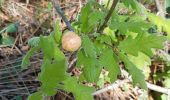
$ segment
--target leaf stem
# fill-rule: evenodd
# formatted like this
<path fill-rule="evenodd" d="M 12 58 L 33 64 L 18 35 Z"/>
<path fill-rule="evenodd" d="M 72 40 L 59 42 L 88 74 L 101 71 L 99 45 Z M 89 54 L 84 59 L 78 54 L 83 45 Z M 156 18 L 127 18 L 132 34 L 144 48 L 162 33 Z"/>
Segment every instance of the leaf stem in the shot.
<path fill-rule="evenodd" d="M 104 22 L 98 30 L 97 32 L 99 32 L 99 33 L 103 31 L 107 24 L 116 6 L 118 2 L 118 0 L 114 0 L 110 9 L 106 17 L 105 18 Z"/>

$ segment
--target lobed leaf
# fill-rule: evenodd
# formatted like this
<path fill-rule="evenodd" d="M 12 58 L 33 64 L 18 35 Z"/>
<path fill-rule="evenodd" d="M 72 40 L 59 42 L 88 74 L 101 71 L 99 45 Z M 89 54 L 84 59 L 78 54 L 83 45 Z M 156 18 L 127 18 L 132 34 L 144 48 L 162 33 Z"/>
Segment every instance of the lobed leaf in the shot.
<path fill-rule="evenodd" d="M 77 65 L 79 66 L 83 66 L 83 73 L 82 74 L 88 82 L 97 82 L 98 79 L 101 71 L 102 67 L 99 66 L 98 61 L 96 58 L 88 57 L 83 53 L 83 50 L 82 50 L 78 52 L 78 60 Z"/>
<path fill-rule="evenodd" d="M 82 38 L 82 46 L 85 52 L 86 56 L 94 58 L 96 58 L 96 54 L 95 47 L 93 43 L 87 35 L 83 35 Z"/>
<path fill-rule="evenodd" d="M 145 77 L 142 72 L 142 71 L 137 68 L 128 58 L 128 57 L 124 55 L 124 54 L 120 52 L 118 55 L 120 58 L 124 63 L 130 75 L 132 75 L 133 82 L 134 84 L 139 86 L 144 89 L 147 90 L 147 86 L 145 81 Z"/>
<path fill-rule="evenodd" d="M 70 77 L 68 78 L 64 81 L 64 90 L 71 92 L 72 92 L 75 99 L 76 100 L 93 100 L 93 98 L 92 93 L 96 90 L 92 87 L 85 86 L 81 84 L 78 84 L 77 79 L 74 77 Z"/>
<path fill-rule="evenodd" d="M 170 20 L 164 19 L 159 16 L 153 15 L 155 14 L 148 13 L 149 22 L 150 20 L 153 24 L 157 25 L 158 31 L 160 32 L 164 31 L 167 32 L 167 36 L 170 41 L 170 27 L 169 29 L 170 25 Z"/>
<path fill-rule="evenodd" d="M 27 99 L 28 100 L 43 100 L 42 92 L 36 92 L 30 95 L 29 96 Z"/>
<path fill-rule="evenodd" d="M 151 57 L 153 55 L 151 49 L 152 48 L 160 49 L 163 48 L 163 42 L 167 39 L 163 36 L 149 35 L 148 35 L 144 33 L 139 33 L 134 39 L 130 36 L 119 44 L 119 49 L 122 50 L 127 53 L 132 55 L 137 56 L 139 52 L 142 52 L 147 55 Z"/>
<path fill-rule="evenodd" d="M 30 57 L 34 55 L 32 54 L 40 49 L 39 47 L 34 47 L 32 48 L 31 48 L 23 58 L 21 66 L 22 69 L 27 69 L 27 68 L 30 64 L 30 60 L 28 59 L 32 58 Z"/>
<path fill-rule="evenodd" d="M 112 50 L 112 48 L 106 48 L 103 52 L 103 53 L 99 59 L 101 66 L 102 66 L 108 70 L 109 71 L 109 75 L 110 79 L 112 82 L 116 80 L 118 75 L 120 74 L 120 70 L 118 62 L 118 60 L 116 60 L 116 56 Z"/>

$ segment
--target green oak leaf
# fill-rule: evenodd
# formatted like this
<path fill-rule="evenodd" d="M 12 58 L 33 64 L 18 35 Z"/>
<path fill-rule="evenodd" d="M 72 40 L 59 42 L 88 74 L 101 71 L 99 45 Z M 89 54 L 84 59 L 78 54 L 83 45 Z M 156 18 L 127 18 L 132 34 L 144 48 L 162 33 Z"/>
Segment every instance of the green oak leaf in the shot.
<path fill-rule="evenodd" d="M 137 56 L 139 52 L 142 52 L 147 55 L 151 57 L 153 55 L 151 49 L 152 48 L 159 49 L 163 48 L 163 42 L 167 39 L 163 36 L 149 35 L 148 35 L 144 33 L 140 33 L 136 36 L 137 37 L 133 39 L 131 36 L 127 37 L 124 41 L 120 42 L 119 47 L 119 49 L 127 53 L 132 55 Z"/>
<path fill-rule="evenodd" d="M 84 76 L 87 81 L 92 82 L 97 82 L 98 78 L 99 78 L 102 67 L 99 66 L 98 61 L 96 58 L 87 57 L 84 53 L 82 49 L 81 51 L 78 52 L 78 57 L 77 66 L 83 66 L 83 71 L 82 75 Z"/>
<path fill-rule="evenodd" d="M 65 59 L 61 60 L 58 60 L 54 59 L 53 61 L 49 60 L 44 60 L 44 62 L 41 68 L 41 73 L 39 73 L 38 78 L 42 84 L 41 88 L 47 95 L 51 96 L 55 94 L 57 92 L 55 92 L 56 90 L 54 89 L 58 88 L 55 86 L 60 82 L 65 80 L 67 76 L 66 71 L 67 67 L 67 63 L 66 63 Z"/>
<path fill-rule="evenodd" d="M 41 73 L 39 73 L 38 78 L 42 84 L 41 86 L 41 90 L 47 94 L 48 96 L 52 96 L 53 95 L 57 92 L 56 87 L 57 89 L 57 84 L 58 84 L 66 79 L 67 75 L 68 76 L 66 72 L 68 64 L 67 60 L 66 60 L 65 56 L 61 50 L 57 47 L 54 38 L 52 36 L 46 37 L 42 37 L 41 35 L 40 40 L 40 46 L 44 55 L 42 67 L 41 65 Z"/>
<path fill-rule="evenodd" d="M 36 92 L 28 96 L 27 100 L 43 100 L 43 96 L 42 92 Z"/>
<path fill-rule="evenodd" d="M 64 84 L 63 89 L 67 91 L 72 92 L 75 99 L 76 100 L 93 100 L 93 98 L 92 93 L 96 90 L 92 87 L 85 86 L 81 84 L 78 84 L 77 79 L 74 77 L 69 77 L 63 82 Z"/>
<path fill-rule="evenodd" d="M 32 55 L 33 57 L 33 54 L 41 48 L 37 47 L 34 47 L 32 48 L 31 48 L 23 58 L 21 66 L 22 69 L 27 69 L 30 64 L 30 59 Z"/>
<path fill-rule="evenodd" d="M 133 82 L 134 84 L 139 86 L 144 89 L 147 90 L 147 86 L 145 81 L 145 77 L 141 70 L 136 67 L 128 58 L 127 56 L 120 52 L 118 55 L 120 58 L 124 63 L 130 75 L 132 75 Z"/>
<path fill-rule="evenodd" d="M 83 35 L 82 38 L 82 46 L 85 52 L 86 56 L 94 58 L 96 58 L 96 54 L 95 47 L 93 43 L 87 35 Z"/>
<path fill-rule="evenodd" d="M 112 50 L 112 48 L 106 48 L 103 52 L 103 53 L 99 59 L 101 66 L 102 66 L 109 71 L 109 75 L 110 79 L 112 82 L 116 80 L 118 75 L 120 74 L 120 71 L 118 61 L 116 58 L 116 56 Z"/>
<path fill-rule="evenodd" d="M 142 21 L 134 21 L 124 22 L 112 21 L 110 25 L 109 24 L 110 29 L 116 30 L 117 28 L 121 33 L 122 34 L 127 34 L 128 32 L 141 33 L 147 32 L 151 25 L 150 23 Z"/>
<path fill-rule="evenodd" d="M 151 13 L 146 14 L 148 15 L 149 21 L 156 25 L 157 25 L 158 31 L 161 32 L 162 32 L 162 30 L 166 32 L 167 32 L 167 36 L 170 41 L 170 27 L 169 29 L 170 25 L 170 20 L 161 18 L 160 16 L 157 16 Z"/>
<path fill-rule="evenodd" d="M 88 24 L 89 16 L 92 11 L 92 7 L 91 2 L 87 3 L 82 9 L 80 15 L 80 20 L 79 20 L 81 24 L 80 27 L 82 32 L 84 33 L 88 33 L 90 31 L 88 27 Z"/>
<path fill-rule="evenodd" d="M 54 26 L 54 33 L 53 33 L 55 41 L 58 43 L 62 42 L 61 41 L 61 39 L 62 33 L 60 29 L 59 22 L 56 22 Z"/>
<path fill-rule="evenodd" d="M 151 65 L 151 61 L 150 57 L 149 57 L 146 55 L 140 52 L 139 51 L 138 56 L 136 56 L 128 55 L 129 60 L 135 64 L 138 68 L 142 70 L 145 66 L 150 66 Z"/>
<path fill-rule="evenodd" d="M 139 13 L 143 12 L 142 11 L 142 9 L 139 4 L 136 0 L 122 0 L 122 1 L 126 7 L 130 7 Z"/>
<path fill-rule="evenodd" d="M 34 37 L 28 40 L 28 45 L 32 47 L 34 47 L 39 46 L 40 38 L 41 37 Z"/>
<path fill-rule="evenodd" d="M 18 28 L 18 24 L 16 23 L 12 23 L 14 24 L 11 24 L 7 27 L 6 32 L 9 33 L 13 33 L 17 32 Z"/>

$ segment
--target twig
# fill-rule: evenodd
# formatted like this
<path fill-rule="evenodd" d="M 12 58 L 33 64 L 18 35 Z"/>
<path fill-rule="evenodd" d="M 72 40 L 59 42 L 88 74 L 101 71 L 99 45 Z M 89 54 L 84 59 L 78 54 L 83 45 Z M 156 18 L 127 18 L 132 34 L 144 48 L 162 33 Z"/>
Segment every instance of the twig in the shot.
<path fill-rule="evenodd" d="M 147 82 L 147 87 L 151 90 L 152 90 L 162 93 L 169 95 L 170 95 L 170 89 L 165 88 L 152 84 Z"/>
<path fill-rule="evenodd" d="M 125 83 L 129 82 L 129 80 L 125 80 L 121 81 L 118 81 L 109 86 L 106 87 L 100 90 L 93 92 L 92 95 L 97 95 L 105 92 L 109 90 L 112 90 L 117 88 L 121 85 Z"/>
<path fill-rule="evenodd" d="M 114 0 L 110 9 L 106 17 L 105 18 L 104 22 L 98 30 L 98 32 L 102 32 L 106 26 L 106 25 L 108 22 L 116 6 L 118 2 L 118 0 Z"/>
<path fill-rule="evenodd" d="M 52 0 L 52 4 L 53 2 L 54 7 L 56 10 L 56 11 L 61 17 L 67 26 L 70 31 L 74 31 L 74 29 L 72 28 L 70 23 L 66 17 L 60 6 L 53 0 Z"/>
<path fill-rule="evenodd" d="M 106 92 L 106 91 L 115 89 L 119 87 L 119 86 L 132 81 L 128 80 L 124 80 L 122 81 L 118 81 L 115 83 L 113 83 L 113 84 L 102 89 L 94 92 L 93 94 L 92 92 L 92 95 L 96 95 Z M 169 97 L 170 93 L 170 89 L 161 87 L 147 82 L 146 81 L 148 89 L 158 92 L 165 94 L 167 94 Z"/>
<path fill-rule="evenodd" d="M 165 18 L 164 10 L 162 6 L 160 4 L 160 0 L 155 0 L 156 5 L 158 10 L 158 14 L 163 18 Z"/>

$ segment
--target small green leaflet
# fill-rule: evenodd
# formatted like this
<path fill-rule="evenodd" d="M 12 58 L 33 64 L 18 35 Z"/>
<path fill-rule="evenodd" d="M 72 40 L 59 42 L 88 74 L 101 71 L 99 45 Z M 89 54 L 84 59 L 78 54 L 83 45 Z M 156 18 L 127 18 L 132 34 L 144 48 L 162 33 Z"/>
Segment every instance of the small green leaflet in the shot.
<path fill-rule="evenodd" d="M 91 2 L 88 2 L 82 9 L 80 15 L 80 21 L 81 25 L 80 28 L 81 26 L 81 31 L 84 33 L 88 33 L 89 31 L 88 26 L 88 22 L 89 18 L 88 17 L 92 11 L 92 7 Z"/>
<path fill-rule="evenodd" d="M 40 48 L 41 48 L 45 58 L 50 58 L 50 59 L 54 58 L 56 54 L 54 53 L 56 53 L 57 45 L 55 42 L 55 41 L 53 37 L 54 36 L 40 36 Z"/>
<path fill-rule="evenodd" d="M 35 47 L 31 48 L 23 58 L 21 66 L 22 69 L 27 69 L 30 64 L 30 59 L 34 52 L 38 51 L 40 48 L 38 47 Z"/>
<path fill-rule="evenodd" d="M 138 68 L 142 70 L 143 68 L 147 66 L 148 68 L 151 64 L 151 60 L 150 57 L 149 57 L 146 55 L 140 52 L 139 51 L 137 58 L 136 56 L 128 55 L 129 60 L 135 64 Z"/>
<path fill-rule="evenodd" d="M 88 82 L 97 82 L 101 71 L 102 67 L 99 66 L 98 61 L 96 58 L 87 57 L 84 53 L 82 49 L 81 51 L 78 52 L 78 57 L 77 66 L 83 66 L 83 73 L 82 73 L 85 78 Z"/>
<path fill-rule="evenodd" d="M 62 33 L 60 29 L 59 22 L 56 22 L 54 26 L 54 35 L 53 33 L 55 41 L 58 43 L 62 42 L 61 41 L 61 39 Z"/>
<path fill-rule="evenodd" d="M 144 89 L 147 90 L 147 86 L 145 81 L 145 77 L 142 72 L 142 71 L 137 68 L 131 61 L 129 61 L 128 57 L 124 55 L 124 54 L 120 52 L 118 55 L 123 62 L 124 62 L 127 69 L 130 75 L 132 75 L 133 82 L 134 84 L 139 86 Z"/>
<path fill-rule="evenodd" d="M 50 11 L 51 11 L 53 7 L 53 6 L 52 2 L 48 2 L 47 8 L 49 12 Z"/>
<path fill-rule="evenodd" d="M 76 100 L 93 100 L 93 98 L 92 93 L 96 90 L 92 87 L 84 86 L 85 85 L 78 84 L 77 79 L 74 77 L 68 77 L 64 82 L 64 84 L 63 89 L 67 91 L 72 92 L 75 99 Z"/>
<path fill-rule="evenodd" d="M 49 96 L 50 96 L 54 95 L 57 91 L 56 88 L 58 87 L 56 87 L 58 83 L 65 80 L 67 76 L 66 72 L 67 66 L 67 64 L 65 60 L 64 59 L 59 61 L 55 59 L 53 60 L 55 61 L 51 61 L 47 59 L 42 62 L 44 62 L 41 68 L 41 73 L 39 73 L 38 77 L 38 81 L 39 79 L 42 84 L 41 89 L 41 90 L 47 94 Z"/>
<path fill-rule="evenodd" d="M 66 71 L 67 69 L 68 64 L 66 60 L 65 56 L 61 50 L 60 52 L 60 50 L 56 45 L 53 37 L 49 36 L 50 37 L 40 37 L 40 45 L 44 55 L 42 67 L 41 65 L 41 73 L 39 73 L 38 78 L 42 84 L 41 86 L 41 90 L 47 94 L 48 96 L 52 96 L 53 95 L 57 92 L 56 89 L 57 84 L 58 84 L 66 79 L 67 75 Z"/>
<path fill-rule="evenodd" d="M 14 38 L 7 35 L 8 36 L 3 35 L 5 36 L 2 36 L 2 43 L 3 45 L 12 46 L 14 42 Z"/>
<path fill-rule="evenodd" d="M 28 40 L 28 45 L 32 47 L 34 47 L 39 46 L 40 38 L 41 37 L 34 37 Z"/>
<path fill-rule="evenodd" d="M 43 96 L 42 92 L 36 92 L 30 95 L 29 96 L 27 99 L 28 100 L 43 100 Z"/>
<path fill-rule="evenodd" d="M 143 12 L 142 11 L 142 8 L 141 10 L 139 3 L 138 4 L 137 0 L 122 0 L 122 1 L 126 7 L 130 7 L 135 10 L 139 13 Z"/>
<path fill-rule="evenodd" d="M 112 30 L 108 27 L 106 27 L 103 32 L 105 34 L 110 37 L 112 41 L 117 41 L 116 35 L 115 34 L 113 30 Z"/>
<path fill-rule="evenodd" d="M 112 45 L 112 42 L 110 36 L 104 35 L 102 35 L 98 37 L 95 39 L 100 41 L 100 43 L 105 43 L 111 45 Z"/>
<path fill-rule="evenodd" d="M 7 27 L 6 32 L 9 33 L 13 33 L 17 32 L 18 28 L 18 23 L 14 23 L 12 24 L 11 24 Z"/>
<path fill-rule="evenodd" d="M 117 75 L 121 74 L 120 73 L 119 64 L 118 65 L 118 60 L 116 60 L 116 56 L 112 50 L 112 48 L 106 48 L 103 52 L 103 53 L 99 59 L 101 66 L 102 66 L 108 70 L 109 71 L 109 75 L 110 79 L 112 82 L 116 80 L 117 79 Z"/>
<path fill-rule="evenodd" d="M 104 13 L 100 11 L 95 11 L 91 13 L 90 12 L 88 23 L 89 26 L 88 27 L 93 29 L 94 28 L 95 28 L 104 17 Z"/>
<path fill-rule="evenodd" d="M 125 41 L 120 42 L 119 47 L 120 50 L 122 50 L 127 53 L 132 55 L 137 56 L 139 52 L 142 52 L 147 55 L 151 57 L 153 55 L 151 49 L 152 48 L 159 49 L 163 48 L 163 42 L 165 42 L 166 38 L 164 36 L 148 35 L 144 33 L 140 33 L 136 36 L 137 37 L 133 39 L 131 36 L 127 37 L 127 39 L 123 40 Z"/>
<path fill-rule="evenodd" d="M 95 47 L 93 43 L 87 35 L 83 35 L 82 38 L 82 42 L 83 40 L 82 45 L 82 46 L 85 52 L 86 56 L 94 58 L 96 58 L 96 54 Z"/>
<path fill-rule="evenodd" d="M 139 51 L 138 56 L 128 55 L 129 60 L 138 68 L 141 70 L 143 70 L 143 74 L 145 75 L 145 79 L 148 79 L 150 75 L 150 71 L 151 73 L 149 66 L 151 65 L 151 61 L 150 57 L 149 57 L 146 55 L 140 52 Z"/>
<path fill-rule="evenodd" d="M 166 77 L 163 83 L 164 83 L 164 84 L 166 88 L 170 88 L 170 78 L 168 77 Z"/>
<path fill-rule="evenodd" d="M 162 30 L 168 33 L 166 34 L 169 36 L 167 36 L 170 41 L 170 20 L 164 19 L 151 13 L 148 13 L 149 22 L 150 20 L 153 24 L 157 25 L 158 31 L 161 32 Z"/>
<path fill-rule="evenodd" d="M 94 30 L 100 22 L 104 19 L 105 15 L 105 13 L 101 11 L 97 10 L 99 9 L 103 9 L 102 8 L 98 3 L 94 1 L 91 1 L 87 3 L 82 9 L 80 15 L 79 24 L 80 22 L 80 28 L 82 33 L 88 33 Z"/>

